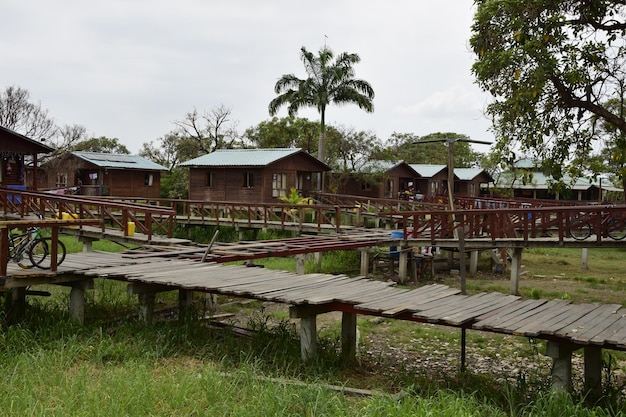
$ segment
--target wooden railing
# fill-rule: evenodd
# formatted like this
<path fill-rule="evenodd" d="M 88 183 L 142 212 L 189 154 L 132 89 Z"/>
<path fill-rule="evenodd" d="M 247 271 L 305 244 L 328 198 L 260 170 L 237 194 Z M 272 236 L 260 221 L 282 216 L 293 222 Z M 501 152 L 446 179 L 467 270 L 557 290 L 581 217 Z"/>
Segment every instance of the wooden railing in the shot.
<path fill-rule="evenodd" d="M 398 219 L 398 223 L 407 238 L 428 238 L 434 244 L 439 239 L 447 239 L 458 238 L 460 232 L 467 239 L 510 239 L 517 238 L 525 240 L 547 237 L 562 243 L 566 239 L 572 239 L 572 228 L 582 223 L 589 226 L 589 236 L 587 241 L 600 243 L 607 239 L 616 240 L 609 236 L 609 229 L 612 225 L 622 228 L 626 227 L 626 205 L 594 206 L 579 206 L 543 207 L 511 209 L 474 209 L 470 210 L 401 212 L 380 214 Z"/>
<path fill-rule="evenodd" d="M 34 227 L 41 228 L 49 228 L 51 231 L 50 244 L 50 268 L 52 272 L 56 272 L 57 268 L 58 239 L 60 227 L 91 225 L 98 225 L 101 220 L 93 219 L 52 220 L 48 219 L 41 220 L 22 220 L 0 221 L 0 276 L 4 278 L 7 274 L 7 270 L 9 251 L 9 230 L 14 228 L 21 229 L 25 229 Z"/>
<path fill-rule="evenodd" d="M 71 219 L 93 219 L 98 220 L 104 234 L 106 227 L 110 227 L 122 230 L 125 236 L 129 236 L 129 223 L 134 223 L 136 230 L 147 235 L 150 240 L 153 234 L 160 234 L 172 237 L 175 213 L 172 208 L 156 206 L 81 196 L 70 196 L 36 192 L 22 191 L 0 188 L 0 205 L 5 215 L 16 215 L 21 218 L 33 216 L 53 217 Z"/>

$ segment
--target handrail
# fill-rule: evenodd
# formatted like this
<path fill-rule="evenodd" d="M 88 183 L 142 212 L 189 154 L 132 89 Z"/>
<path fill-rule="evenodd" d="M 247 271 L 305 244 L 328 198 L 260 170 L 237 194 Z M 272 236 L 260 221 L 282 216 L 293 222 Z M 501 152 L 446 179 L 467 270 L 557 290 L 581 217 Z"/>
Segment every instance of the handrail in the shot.
<path fill-rule="evenodd" d="M 129 222 L 134 221 L 137 229 L 151 238 L 155 230 L 164 234 L 168 237 L 172 237 L 175 213 L 173 208 L 125 202 L 88 198 L 81 196 L 57 195 L 55 194 L 0 188 L 0 205 L 6 215 L 10 213 L 18 215 L 22 218 L 32 215 L 52 216 L 61 217 L 64 212 L 70 218 L 87 218 L 99 220 L 104 233 L 107 222 L 123 230 L 125 236 L 129 235 Z"/>
<path fill-rule="evenodd" d="M 450 239 L 461 231 L 466 239 L 489 239 L 493 241 L 500 239 L 520 239 L 526 242 L 530 239 L 547 236 L 556 236 L 559 243 L 571 238 L 570 229 L 575 221 L 583 221 L 589 225 L 593 241 L 598 244 L 607 239 L 607 226 L 603 223 L 603 219 L 616 218 L 626 221 L 626 205 L 608 205 L 598 206 L 587 205 L 583 206 L 562 206 L 504 209 L 493 210 L 485 209 L 442 211 L 431 211 L 380 213 L 395 219 L 407 238 L 428 238 L 434 244 L 439 239 Z"/>
<path fill-rule="evenodd" d="M 100 223 L 100 220 L 94 219 L 76 219 L 66 220 L 44 219 L 42 220 L 20 220 L 0 221 L 0 276 L 3 277 L 7 276 L 8 259 L 9 251 L 9 229 L 16 228 L 42 227 L 51 229 L 51 246 L 50 250 L 51 262 L 51 271 L 56 273 L 57 267 L 58 239 L 59 227 L 90 225 L 96 225 Z"/>

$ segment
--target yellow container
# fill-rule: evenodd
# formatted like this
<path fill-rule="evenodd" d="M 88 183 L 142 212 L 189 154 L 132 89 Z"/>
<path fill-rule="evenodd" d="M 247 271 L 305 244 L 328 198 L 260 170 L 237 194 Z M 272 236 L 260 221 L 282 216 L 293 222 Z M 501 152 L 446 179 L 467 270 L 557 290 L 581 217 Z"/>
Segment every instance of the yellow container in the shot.
<path fill-rule="evenodd" d="M 73 213 L 61 212 L 60 215 L 60 219 L 65 220 L 77 219 L 78 217 L 78 215 Z M 78 226 L 68 226 L 71 228 L 78 228 Z"/>
<path fill-rule="evenodd" d="M 64 212 L 62 212 L 62 220 L 66 220 L 77 219 L 78 217 L 78 215 L 76 214 Z"/>
<path fill-rule="evenodd" d="M 134 236 L 135 232 L 135 223 L 133 222 L 128 222 L 127 225 L 127 236 Z"/>

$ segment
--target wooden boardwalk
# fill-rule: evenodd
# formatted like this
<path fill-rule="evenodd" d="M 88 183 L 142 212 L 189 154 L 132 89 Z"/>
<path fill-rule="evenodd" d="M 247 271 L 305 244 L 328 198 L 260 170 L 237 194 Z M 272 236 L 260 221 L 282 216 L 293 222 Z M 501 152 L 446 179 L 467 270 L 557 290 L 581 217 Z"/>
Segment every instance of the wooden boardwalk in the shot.
<path fill-rule="evenodd" d="M 280 271 L 236 265 L 227 266 L 222 264 L 165 257 L 99 252 L 69 254 L 56 274 L 40 270 L 22 270 L 12 265 L 3 285 L 6 289 L 50 282 L 62 282 L 65 276 L 73 279 L 99 277 L 158 287 L 160 291 L 165 289 L 197 291 L 288 304 L 294 306 L 316 306 L 325 311 L 338 311 L 377 316 L 527 337 L 557 341 L 582 347 L 590 345 L 617 350 L 626 350 L 626 310 L 617 304 L 574 304 L 566 300 L 523 300 L 516 296 L 497 293 L 482 293 L 474 295 L 461 295 L 459 290 L 438 284 L 427 285 L 414 289 L 398 288 L 385 282 L 363 278 L 352 278 L 344 275 L 314 274 L 301 275 Z"/>
<path fill-rule="evenodd" d="M 491 292 L 463 296 L 459 290 L 438 284 L 432 284 L 413 289 L 399 288 L 390 283 L 359 277 L 353 278 L 345 275 L 313 274 L 302 275 L 262 268 L 199 261 L 190 259 L 131 253 L 83 252 L 68 255 L 56 273 L 34 269 L 24 270 L 11 263 L 6 277 L 0 277 L 0 288 L 25 291 L 29 287 L 42 284 L 71 285 L 70 306 L 72 316 L 84 321 L 85 290 L 93 287 L 93 278 L 113 279 L 129 283 L 129 291 L 139 295 L 140 310 L 146 318 L 151 315 L 155 294 L 162 291 L 179 290 L 179 301 L 194 292 L 218 294 L 279 303 L 290 305 L 290 317 L 300 319 L 302 357 L 309 358 L 316 354 L 317 344 L 316 315 L 333 311 L 342 311 L 342 354 L 354 355 L 356 351 L 356 318 L 358 314 L 434 324 L 459 328 L 548 340 L 546 353 L 553 358 L 553 384 L 560 389 L 567 389 L 571 384 L 571 354 L 575 349 L 585 349 L 585 382 L 588 389 L 597 392 L 601 389 L 601 349 L 626 350 L 626 309 L 616 304 L 575 304 L 565 300 L 523 300 L 517 296 Z"/>

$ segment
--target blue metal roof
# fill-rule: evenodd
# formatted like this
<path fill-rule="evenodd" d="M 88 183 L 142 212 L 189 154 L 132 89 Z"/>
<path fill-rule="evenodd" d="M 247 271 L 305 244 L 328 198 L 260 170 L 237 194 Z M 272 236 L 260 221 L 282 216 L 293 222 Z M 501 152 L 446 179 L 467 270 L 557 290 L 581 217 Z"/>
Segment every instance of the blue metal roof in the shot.
<path fill-rule="evenodd" d="M 266 166 L 279 160 L 298 153 L 303 152 L 301 148 L 268 148 L 264 149 L 220 149 L 213 152 L 185 162 L 181 163 L 180 166 L 225 167 L 232 167 L 236 166 L 243 167 L 261 167 Z"/>
<path fill-rule="evenodd" d="M 99 167 L 115 169 L 133 169 L 150 170 L 167 171 L 167 168 L 148 159 L 137 155 L 88 152 L 73 151 L 72 154 Z"/>

